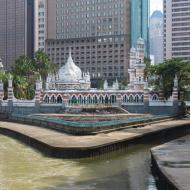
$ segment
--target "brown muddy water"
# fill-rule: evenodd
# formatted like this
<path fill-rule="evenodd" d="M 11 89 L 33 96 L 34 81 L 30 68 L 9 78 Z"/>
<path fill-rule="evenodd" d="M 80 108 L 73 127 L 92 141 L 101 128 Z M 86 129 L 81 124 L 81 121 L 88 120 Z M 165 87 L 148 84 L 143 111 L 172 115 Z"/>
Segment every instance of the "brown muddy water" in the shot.
<path fill-rule="evenodd" d="M 141 145 L 135 146 L 127 150 L 118 151 L 116 152 L 92 159 L 71 160 L 48 158 L 31 148 L 15 140 L 5 136 L 0 135 L 0 190 L 158 190 L 155 186 L 155 181 L 151 173 L 150 164 L 151 160 L 150 155 L 150 148 L 156 145 Z"/>

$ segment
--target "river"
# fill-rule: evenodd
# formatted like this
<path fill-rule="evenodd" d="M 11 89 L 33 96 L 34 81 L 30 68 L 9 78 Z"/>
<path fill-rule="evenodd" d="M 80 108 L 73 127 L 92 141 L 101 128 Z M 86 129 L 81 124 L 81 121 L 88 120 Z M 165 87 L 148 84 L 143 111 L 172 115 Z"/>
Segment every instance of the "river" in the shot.
<path fill-rule="evenodd" d="M 151 174 L 150 169 L 150 148 L 154 145 L 138 145 L 126 150 L 119 151 L 112 153 L 93 159 L 71 160 L 49 158 L 17 141 L 8 137 L 0 135 L 0 190 L 157 190 L 154 179 Z"/>

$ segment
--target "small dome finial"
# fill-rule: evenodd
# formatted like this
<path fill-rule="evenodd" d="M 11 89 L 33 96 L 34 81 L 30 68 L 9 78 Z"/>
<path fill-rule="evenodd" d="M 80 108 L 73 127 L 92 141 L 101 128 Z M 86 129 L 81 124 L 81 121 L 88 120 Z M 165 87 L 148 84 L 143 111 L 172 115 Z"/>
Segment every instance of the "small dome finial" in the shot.
<path fill-rule="evenodd" d="M 72 57 L 71 48 L 70 46 L 69 51 L 69 57 Z"/>

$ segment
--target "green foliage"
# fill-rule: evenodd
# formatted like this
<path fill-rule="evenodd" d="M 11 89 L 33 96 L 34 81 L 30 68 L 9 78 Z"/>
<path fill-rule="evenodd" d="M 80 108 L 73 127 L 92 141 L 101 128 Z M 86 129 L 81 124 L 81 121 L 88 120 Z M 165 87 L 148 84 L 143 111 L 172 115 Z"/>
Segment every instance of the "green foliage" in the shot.
<path fill-rule="evenodd" d="M 13 84 L 15 97 L 19 99 L 33 99 L 33 98 L 35 94 L 35 82 L 39 76 L 42 76 L 42 78 L 45 82 L 47 75 L 51 72 L 55 72 L 56 68 L 49 60 L 48 56 L 43 52 L 38 50 L 35 54 L 34 60 L 26 56 L 20 56 L 16 61 L 11 73 L 13 76 Z M 0 72 L 0 76 L 1 78 L 1 74 Z"/>
<path fill-rule="evenodd" d="M 51 63 L 48 56 L 42 51 L 40 50 L 36 52 L 34 58 L 34 66 L 36 70 L 40 75 L 42 77 L 43 81 L 45 81 L 48 75 L 48 73 L 55 73 L 57 69 L 56 65 Z"/>
<path fill-rule="evenodd" d="M 127 85 L 127 80 L 119 80 L 119 89 L 121 90 L 125 90 Z"/>
<path fill-rule="evenodd" d="M 91 81 L 91 86 L 92 88 L 103 89 L 104 84 L 104 80 L 96 79 L 92 80 Z"/>
<path fill-rule="evenodd" d="M 0 70 L 0 79 L 3 83 L 4 85 L 4 99 L 7 99 L 8 95 L 8 77 L 9 73 L 5 72 L 4 70 Z"/>
<path fill-rule="evenodd" d="M 185 91 L 186 86 L 190 84 L 190 63 L 189 63 L 177 58 L 174 59 L 168 60 L 160 64 L 152 66 L 150 66 L 149 73 L 150 74 L 153 76 L 152 84 L 154 84 L 156 89 L 157 88 L 162 88 L 164 93 L 164 97 L 167 99 L 172 95 L 173 87 L 174 83 L 173 82 L 176 75 L 178 78 L 178 90 L 179 98 L 181 99 L 185 98 L 180 95 L 185 93 L 179 93 Z"/>

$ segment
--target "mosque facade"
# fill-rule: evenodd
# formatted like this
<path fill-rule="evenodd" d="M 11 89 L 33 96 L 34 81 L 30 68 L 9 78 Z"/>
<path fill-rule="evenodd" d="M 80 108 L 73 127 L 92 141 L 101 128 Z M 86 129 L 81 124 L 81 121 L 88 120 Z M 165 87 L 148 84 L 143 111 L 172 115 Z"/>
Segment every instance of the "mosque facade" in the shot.
<path fill-rule="evenodd" d="M 75 64 L 72 58 L 71 51 L 69 52 L 69 56 L 67 61 L 65 65 L 60 68 L 57 73 L 53 75 L 49 73 L 45 85 L 43 89 L 42 80 L 40 79 L 36 81 L 36 86 L 35 97 L 32 101 L 24 100 L 18 100 L 14 97 L 12 83 L 11 77 L 8 82 L 8 100 L 3 100 L 3 84 L 4 83 L 0 82 L 0 94 L 1 110 L 3 106 L 32 107 L 44 107 L 42 106 L 51 107 L 59 107 L 63 108 L 72 107 L 100 106 L 118 106 L 123 107 L 127 109 L 132 109 L 142 112 L 146 112 L 151 109 L 143 109 L 150 107 L 172 107 L 178 99 L 177 94 L 178 87 L 177 82 L 177 78 L 175 78 L 174 84 L 173 94 L 169 100 L 164 100 L 162 90 L 156 92 L 149 89 L 147 81 L 144 78 L 144 72 L 145 68 L 144 59 L 144 43 L 143 39 L 139 38 L 137 42 L 136 49 L 131 47 L 130 54 L 130 67 L 128 71 L 129 75 L 129 83 L 125 90 L 120 90 L 118 81 L 116 79 L 112 86 L 109 86 L 107 80 L 104 81 L 103 89 L 97 89 L 91 88 L 91 82 L 89 73 L 83 73 L 79 67 Z"/>

